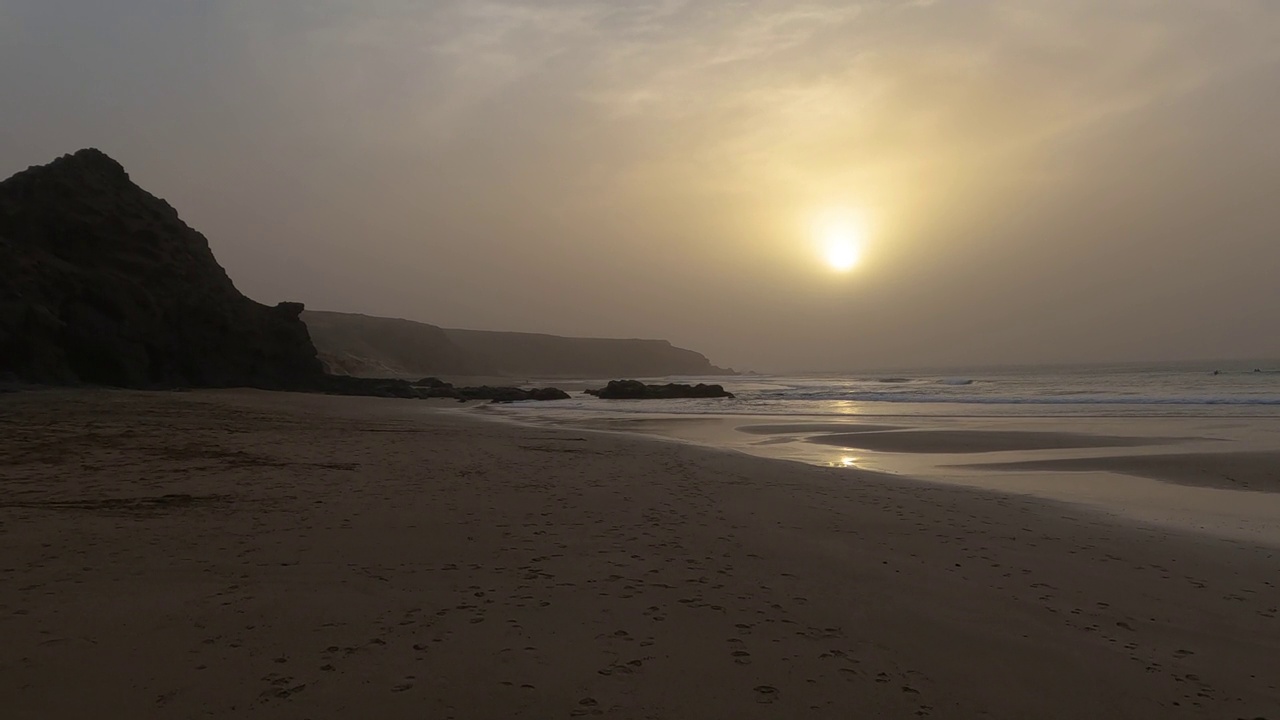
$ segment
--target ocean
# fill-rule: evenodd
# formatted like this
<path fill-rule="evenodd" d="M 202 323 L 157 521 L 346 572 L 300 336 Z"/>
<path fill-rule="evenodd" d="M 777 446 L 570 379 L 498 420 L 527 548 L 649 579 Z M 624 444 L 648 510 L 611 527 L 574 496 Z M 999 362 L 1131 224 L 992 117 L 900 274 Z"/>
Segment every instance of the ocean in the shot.
<path fill-rule="evenodd" d="M 786 376 L 753 375 L 716 378 L 665 378 L 661 381 L 721 383 L 737 396 L 733 399 L 603 400 L 580 394 L 568 400 L 471 408 L 493 419 L 571 430 L 628 433 L 806 464 L 890 474 L 914 481 L 947 484 L 1088 506 L 1103 513 L 1149 524 L 1280 546 L 1280 370 L 1280 362 L 1239 362 L 1020 368 L 970 368 L 923 372 L 867 372 Z"/>
<path fill-rule="evenodd" d="M 662 381 L 721 383 L 737 395 L 732 399 L 603 402 L 588 396 L 536 409 L 561 413 L 627 413 L 840 416 L 856 415 L 875 416 L 1160 416 L 1243 415 L 1280 416 L 1280 361 L 1235 362 L 1017 368 L 964 368 L 925 372 L 884 372 L 782 376 L 762 375 L 704 378 L 666 378 Z"/>

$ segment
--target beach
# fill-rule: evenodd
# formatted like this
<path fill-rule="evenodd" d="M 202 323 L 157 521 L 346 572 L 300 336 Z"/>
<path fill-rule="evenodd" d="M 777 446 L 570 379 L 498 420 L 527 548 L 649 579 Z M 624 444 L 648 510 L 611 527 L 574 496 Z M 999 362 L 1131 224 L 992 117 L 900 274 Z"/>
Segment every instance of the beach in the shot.
<path fill-rule="evenodd" d="M 456 411 L 454 404 L 250 391 L 146 392 L 50 389 L 0 395 L 0 676 L 0 706 L 8 718 L 116 717 L 749 718 L 1273 718 L 1280 717 L 1280 550 L 1264 535 L 1201 532 L 1038 496 L 849 467 L 830 467 L 618 432 L 486 421 L 487 410 Z M 1051 460 L 1145 473 L 1147 484 L 1227 493 L 1173 460 L 1167 443 L 1134 450 L 1130 432 L 1094 432 L 1104 440 L 1082 444 L 1079 432 L 1046 432 L 1015 441 L 1073 456 Z M 960 434 L 944 421 L 932 428 L 935 452 L 902 444 L 892 420 L 870 424 L 878 445 L 936 465 L 1001 438 Z M 1210 478 L 1226 463 L 1242 464 L 1245 490 L 1272 490 L 1269 455 L 1208 437 L 1189 441 Z M 966 479 L 999 475 L 983 457 L 968 452 Z M 789 435 L 774 428 L 740 435 L 760 443 Z M 1155 423 L 1149 437 L 1183 438 Z M 849 426 L 835 423 L 814 433 L 839 434 Z"/>
<path fill-rule="evenodd" d="M 1259 412 L 1268 406 L 1246 407 L 1189 405 L 1171 413 L 1158 405 L 1138 406 L 1116 415 L 1107 404 L 1082 405 L 1068 413 L 1045 413 L 1045 406 L 987 406 L 957 402 L 925 409 L 896 403 L 872 402 L 852 404 L 812 403 L 800 407 L 801 413 L 774 414 L 755 397 L 714 408 L 700 405 L 695 413 L 654 402 L 600 404 L 589 410 L 572 404 L 484 406 L 474 410 L 510 421 L 552 428 L 575 428 L 653 438 L 855 472 L 868 471 L 946 485 L 1030 497 L 1086 508 L 1124 520 L 1280 548 L 1280 416 Z"/>

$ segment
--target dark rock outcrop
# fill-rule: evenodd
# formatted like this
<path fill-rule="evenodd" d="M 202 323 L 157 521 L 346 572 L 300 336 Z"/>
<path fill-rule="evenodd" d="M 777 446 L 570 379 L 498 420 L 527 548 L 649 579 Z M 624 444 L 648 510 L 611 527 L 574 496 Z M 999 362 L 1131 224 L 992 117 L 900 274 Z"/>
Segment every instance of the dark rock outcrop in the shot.
<path fill-rule="evenodd" d="M 302 316 L 328 370 L 335 373 L 390 377 L 412 377 L 426 375 L 525 377 L 593 377 L 689 375 L 732 375 L 734 371 L 714 366 L 705 356 L 660 340 L 576 338 L 527 333 L 444 329 L 433 325 L 405 320 L 333 312 L 305 311 Z"/>
<path fill-rule="evenodd" d="M 407 381 L 398 379 L 368 378 L 340 375 L 326 375 L 321 376 L 310 389 L 326 394 L 413 399 L 423 399 L 430 397 L 423 388 L 417 388 Z"/>
<path fill-rule="evenodd" d="M 540 388 L 531 389 L 528 391 L 530 400 L 544 401 L 570 399 L 569 394 L 562 390 L 552 387 Z"/>
<path fill-rule="evenodd" d="M 675 383 L 650 385 L 634 380 L 615 380 L 609 382 L 605 388 L 597 389 L 589 389 L 584 392 L 602 399 L 667 399 L 690 398 L 734 398 L 733 394 L 727 391 L 720 384 L 702 384 L 692 385 Z"/>
<path fill-rule="evenodd" d="M 320 378 L 312 389 L 329 394 L 415 399 L 448 398 L 462 402 L 487 400 L 495 403 L 570 399 L 568 394 L 556 388 L 541 388 L 525 389 L 514 387 L 495 387 L 489 386 L 467 387 L 457 387 L 434 378 L 426 378 L 417 382 L 385 378 L 366 378 L 337 375 L 325 375 Z"/>
<path fill-rule="evenodd" d="M 54 384 L 88 383 L 128 387 L 237 386 L 307 390 L 319 381 L 323 371 L 296 302 L 267 307 L 243 296 L 216 261 L 205 238 L 182 221 L 172 206 L 135 185 L 119 164 L 98 150 L 83 150 L 43 166 L 31 168 L 0 183 L 0 370 L 28 382 Z"/>
<path fill-rule="evenodd" d="M 700 355 L 662 341 L 565 338 L 544 335 L 453 330 L 408 321 L 336 313 L 306 312 L 298 302 L 268 307 L 242 296 L 214 257 L 205 237 L 185 224 L 171 205 L 136 186 L 118 163 L 97 150 L 83 150 L 43 166 L 31 168 L 0 184 L 0 386 L 85 383 L 137 388 L 242 386 L 407 398 L 445 397 L 502 402 L 566 399 L 569 395 L 555 388 L 457 387 L 431 376 L 418 382 L 353 376 L 411 377 L 432 374 L 579 376 L 727 373 Z M 644 396 L 685 397 L 679 391 L 654 389 Z"/>
<path fill-rule="evenodd" d="M 457 388 L 457 391 L 462 399 L 471 400 L 490 400 L 494 402 L 514 402 L 531 400 L 540 401 L 568 399 L 568 394 L 556 388 L 543 388 L 525 389 L 513 387 L 502 387 L 481 386 Z"/>

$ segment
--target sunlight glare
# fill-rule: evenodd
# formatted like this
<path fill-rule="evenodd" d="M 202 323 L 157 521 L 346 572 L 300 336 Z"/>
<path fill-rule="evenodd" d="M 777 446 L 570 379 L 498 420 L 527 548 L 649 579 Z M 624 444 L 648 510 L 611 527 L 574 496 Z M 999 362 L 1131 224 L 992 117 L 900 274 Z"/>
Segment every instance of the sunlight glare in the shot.
<path fill-rule="evenodd" d="M 846 272 L 856 267 L 861 259 L 863 246 L 866 240 L 865 225 L 860 217 L 847 211 L 831 211 L 819 220 L 814 231 L 821 248 L 822 256 L 829 268 L 837 272 Z"/>
<path fill-rule="evenodd" d="M 828 238 L 826 252 L 826 260 L 829 266 L 834 270 L 842 272 L 850 270 L 857 265 L 860 258 L 858 250 L 851 241 L 843 238 Z"/>

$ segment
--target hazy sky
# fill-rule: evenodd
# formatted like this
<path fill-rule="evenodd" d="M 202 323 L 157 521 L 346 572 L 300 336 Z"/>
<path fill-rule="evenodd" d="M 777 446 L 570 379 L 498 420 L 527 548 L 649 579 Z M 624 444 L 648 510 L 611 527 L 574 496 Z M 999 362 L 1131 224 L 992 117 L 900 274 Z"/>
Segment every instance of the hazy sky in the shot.
<path fill-rule="evenodd" d="M 451 326 L 605 336 L 664 337 L 740 369 L 832 369 L 898 365 L 1280 356 L 1280 2 L 1273 0 L 876 0 L 837 2 L 298 0 L 0 0 L 0 176 L 88 145 L 107 151 L 204 234 L 240 289 L 260 301 L 299 300 L 314 308 L 397 316 Z M 824 263 L 814 225 L 833 212 L 864 218 L 862 262 L 850 273 L 835 273 Z"/>

